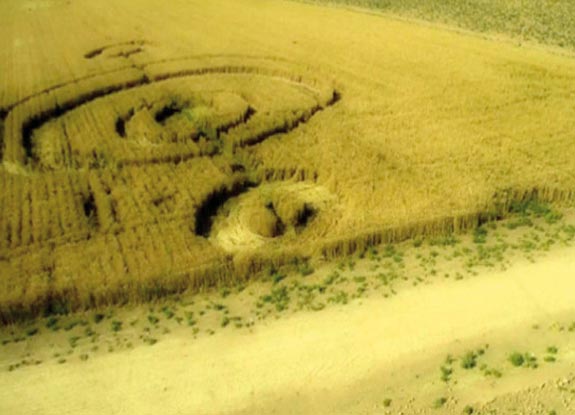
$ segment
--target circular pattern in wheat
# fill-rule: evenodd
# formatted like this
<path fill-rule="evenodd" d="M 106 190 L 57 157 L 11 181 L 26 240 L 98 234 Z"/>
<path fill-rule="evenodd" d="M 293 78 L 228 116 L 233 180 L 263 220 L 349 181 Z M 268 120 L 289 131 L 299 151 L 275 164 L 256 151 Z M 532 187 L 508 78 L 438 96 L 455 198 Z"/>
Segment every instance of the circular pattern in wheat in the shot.
<path fill-rule="evenodd" d="M 112 69 L 48 87 L 0 108 L 2 177 L 20 190 L 19 207 L 1 225 L 0 254 L 8 259 L 1 264 L 4 273 L 22 275 L 17 284 L 4 287 L 6 308 L 4 318 L 64 303 L 69 310 L 106 303 L 119 296 L 154 296 L 158 279 L 163 280 L 161 292 L 208 284 L 230 265 L 230 255 L 240 251 L 250 253 L 268 241 L 275 247 L 291 245 L 320 226 L 330 195 L 317 197 L 316 172 L 300 171 L 298 165 L 277 172 L 261 171 L 251 149 L 272 137 L 279 140 L 337 101 L 339 97 L 332 85 L 294 63 L 275 58 L 240 56 L 199 56 L 142 62 L 152 55 L 145 51 L 156 46 L 144 41 L 127 41 L 86 51 L 79 60 L 104 60 Z M 273 190 L 273 205 L 261 204 L 252 209 L 246 206 Z M 230 243 L 238 232 L 254 236 L 235 243 Z M 222 220 L 229 210 L 231 221 Z"/>
<path fill-rule="evenodd" d="M 285 62 L 268 59 L 218 56 L 151 63 L 137 69 L 131 68 L 69 84 L 27 100 L 11 109 L 7 116 L 4 159 L 12 162 L 28 164 L 43 170 L 66 168 L 99 168 L 111 165 L 172 161 L 201 156 L 213 156 L 223 149 L 256 144 L 275 134 L 288 132 L 336 100 L 336 94 L 330 86 L 285 68 Z"/>

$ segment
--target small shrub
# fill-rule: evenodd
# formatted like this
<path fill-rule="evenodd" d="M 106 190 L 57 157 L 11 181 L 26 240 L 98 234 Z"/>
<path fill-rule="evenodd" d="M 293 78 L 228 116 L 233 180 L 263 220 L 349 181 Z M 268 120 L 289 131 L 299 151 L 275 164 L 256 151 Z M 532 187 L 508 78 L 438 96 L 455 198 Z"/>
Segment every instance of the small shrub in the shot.
<path fill-rule="evenodd" d="M 339 272 L 335 271 L 334 272 L 330 274 L 324 279 L 323 284 L 327 286 L 327 285 L 331 285 L 335 283 L 339 280 L 341 276 Z"/>
<path fill-rule="evenodd" d="M 303 276 L 308 276 L 314 273 L 315 271 L 313 267 L 308 263 L 310 262 L 305 261 L 304 263 L 299 266 L 299 273 Z"/>
<path fill-rule="evenodd" d="M 454 235 L 448 235 L 441 237 L 437 238 L 430 241 L 430 245 L 433 246 L 453 246 L 460 242 L 459 241 Z"/>
<path fill-rule="evenodd" d="M 26 335 L 30 337 L 36 335 L 38 332 L 39 331 L 38 328 L 34 327 L 26 330 Z"/>
<path fill-rule="evenodd" d="M 77 346 L 77 342 L 81 339 L 80 338 L 79 336 L 73 336 L 69 338 L 69 343 L 72 348 L 75 348 Z"/>
<path fill-rule="evenodd" d="M 64 330 L 69 331 L 73 329 L 78 325 L 81 323 L 78 321 L 72 321 L 70 322 L 64 326 Z"/>
<path fill-rule="evenodd" d="M 441 397 L 436 400 L 435 401 L 433 407 L 437 409 L 438 409 L 444 406 L 447 401 L 447 398 L 443 397 Z"/>
<path fill-rule="evenodd" d="M 154 338 L 148 338 L 144 339 L 144 342 L 149 345 L 151 346 L 157 343 L 157 340 Z"/>
<path fill-rule="evenodd" d="M 486 369 L 484 373 L 486 377 L 487 376 L 492 376 L 496 378 L 500 378 L 502 377 L 502 373 L 499 370 L 495 369 Z"/>
<path fill-rule="evenodd" d="M 159 318 L 151 314 L 147 317 L 150 324 L 155 325 L 159 323 Z"/>
<path fill-rule="evenodd" d="M 221 290 L 221 294 L 222 298 L 225 298 L 231 294 L 231 290 L 228 289 L 228 288 L 224 288 Z"/>
<path fill-rule="evenodd" d="M 122 328 L 123 323 L 120 321 L 115 320 L 113 321 L 112 322 L 112 326 L 111 324 L 112 331 L 117 332 L 121 330 Z"/>
<path fill-rule="evenodd" d="M 318 304 L 312 304 L 310 307 L 311 310 L 314 311 L 320 311 L 324 309 L 325 308 L 325 304 L 321 303 L 316 303 Z"/>
<path fill-rule="evenodd" d="M 463 414 L 468 415 L 472 415 L 474 412 L 474 408 L 468 405 L 463 409 Z"/>
<path fill-rule="evenodd" d="M 525 353 L 524 356 L 525 362 L 525 366 L 530 368 L 534 369 L 538 367 L 537 358 L 534 356 L 528 353 Z"/>
<path fill-rule="evenodd" d="M 392 402 L 392 399 L 388 398 L 387 398 L 383 400 L 383 406 L 386 407 L 390 407 Z"/>
<path fill-rule="evenodd" d="M 46 322 L 46 328 L 53 330 L 55 330 L 54 331 L 58 329 L 58 323 L 59 319 L 57 318 L 58 317 L 52 316 L 48 318 Z"/>
<path fill-rule="evenodd" d="M 288 306 L 290 298 L 289 293 L 287 287 L 283 286 L 284 287 L 280 287 L 274 288 L 270 294 L 264 295 L 260 297 L 260 300 L 264 302 L 274 304 L 277 311 L 281 311 L 285 310 Z"/>
<path fill-rule="evenodd" d="M 94 323 L 99 324 L 105 317 L 105 315 L 101 313 L 96 313 L 93 318 L 94 322 Z"/>
<path fill-rule="evenodd" d="M 544 215 L 545 220 L 547 224 L 554 224 L 561 220 L 563 217 L 564 216 L 560 213 L 555 211 L 551 211 Z"/>
<path fill-rule="evenodd" d="M 333 296 L 327 299 L 327 301 L 331 303 L 342 304 L 347 304 L 349 300 L 348 298 L 348 294 L 344 291 L 340 291 Z"/>
<path fill-rule="evenodd" d="M 517 219 L 512 221 L 511 221 L 506 224 L 506 227 L 511 230 L 517 229 L 517 228 L 525 226 L 529 226 L 529 227 L 533 226 L 533 223 L 531 219 L 527 217 L 521 217 Z"/>
<path fill-rule="evenodd" d="M 163 313 L 167 319 L 170 319 L 174 317 L 175 313 L 168 307 L 163 307 L 162 310 Z"/>
<path fill-rule="evenodd" d="M 484 244 L 486 241 L 488 233 L 487 229 L 484 227 L 479 227 L 475 229 L 473 236 L 473 242 L 477 244 Z"/>
<path fill-rule="evenodd" d="M 523 365 L 525 362 L 524 356 L 520 353 L 516 352 L 513 352 L 508 358 L 510 362 L 513 366 L 518 367 L 523 366 Z"/>
<path fill-rule="evenodd" d="M 278 273 L 274 273 L 276 274 L 272 275 L 272 280 L 273 284 L 277 284 L 286 278 L 286 275 Z"/>
<path fill-rule="evenodd" d="M 452 367 L 442 366 L 440 367 L 441 375 L 440 377 L 442 381 L 447 382 L 449 381 L 453 371 Z"/>
<path fill-rule="evenodd" d="M 537 358 L 531 354 L 527 353 L 522 354 L 517 352 L 513 352 L 509 357 L 509 360 L 514 366 L 519 367 L 521 366 L 534 369 L 538 367 Z"/>
<path fill-rule="evenodd" d="M 476 367 L 477 363 L 477 355 L 475 352 L 469 351 L 471 352 L 468 352 L 462 357 L 461 362 L 461 367 L 468 370 L 473 368 Z"/>
<path fill-rule="evenodd" d="M 350 259 L 348 263 L 349 270 L 352 271 L 354 270 L 356 262 L 354 260 Z"/>
<path fill-rule="evenodd" d="M 547 353 L 552 354 L 557 354 L 558 352 L 558 348 L 555 346 L 549 346 L 547 349 Z"/>

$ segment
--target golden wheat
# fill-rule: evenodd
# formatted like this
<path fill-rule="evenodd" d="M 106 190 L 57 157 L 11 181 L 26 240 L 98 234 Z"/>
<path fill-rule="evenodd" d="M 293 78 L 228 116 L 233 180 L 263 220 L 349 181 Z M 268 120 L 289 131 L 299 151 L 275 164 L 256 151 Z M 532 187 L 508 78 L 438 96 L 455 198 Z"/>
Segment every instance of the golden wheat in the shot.
<path fill-rule="evenodd" d="M 277 1 L 262 6 L 259 0 L 180 1 L 161 8 L 149 1 L 133 2 L 44 1 L 44 8 L 30 8 L 32 3 L 6 0 L 0 6 L 6 24 L 0 25 L 0 126 L 2 166 L 0 172 L 0 320 L 5 322 L 45 312 L 59 312 L 127 301 L 140 301 L 188 289 L 198 289 L 245 279 L 271 265 L 280 266 L 296 258 L 322 255 L 327 258 L 345 255 L 369 245 L 468 229 L 487 219 L 505 216 L 512 202 L 536 198 L 566 204 L 574 199 L 575 165 L 571 160 L 575 93 L 575 62 L 565 57 L 349 11 Z M 145 22 L 145 37 L 140 36 L 139 22 Z"/>

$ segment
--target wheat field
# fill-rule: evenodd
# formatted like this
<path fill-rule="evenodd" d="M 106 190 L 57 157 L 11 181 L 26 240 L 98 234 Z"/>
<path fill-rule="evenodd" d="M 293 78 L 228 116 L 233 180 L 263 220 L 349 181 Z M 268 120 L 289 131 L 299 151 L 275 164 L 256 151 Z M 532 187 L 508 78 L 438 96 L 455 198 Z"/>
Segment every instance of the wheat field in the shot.
<path fill-rule="evenodd" d="M 362 7 L 387 12 L 403 18 L 413 18 L 478 32 L 507 37 L 517 42 L 533 42 L 556 46 L 572 50 L 575 46 L 575 4 L 569 0 L 470 0 L 466 1 L 456 0 L 301 0 L 325 4 L 333 4 L 354 7 Z"/>
<path fill-rule="evenodd" d="M 231 0 L 155 2 L 151 1 L 5 0 L 0 3 L 0 213 L 0 320 L 8 322 L 34 315 L 148 300 L 162 295 L 245 280 L 266 268 L 309 257 L 335 258 L 372 244 L 467 230 L 488 219 L 504 217 L 513 203 L 533 198 L 567 204 L 574 198 L 575 61 L 558 54 L 372 15 L 285 1 Z"/>

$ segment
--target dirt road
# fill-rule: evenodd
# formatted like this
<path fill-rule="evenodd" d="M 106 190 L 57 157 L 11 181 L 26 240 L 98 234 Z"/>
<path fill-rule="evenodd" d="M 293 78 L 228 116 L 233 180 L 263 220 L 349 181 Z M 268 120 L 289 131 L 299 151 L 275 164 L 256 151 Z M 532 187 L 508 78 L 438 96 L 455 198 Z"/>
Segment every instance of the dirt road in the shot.
<path fill-rule="evenodd" d="M 252 333 L 226 331 L 193 341 L 186 338 L 172 338 L 150 347 L 143 346 L 131 351 L 97 357 L 87 362 L 58 365 L 51 364 L 0 374 L 0 412 L 7 414 L 215 414 L 230 413 L 256 407 L 266 412 L 291 412 L 282 402 L 282 398 L 301 396 L 298 411 L 315 411 L 322 406 L 328 412 L 351 402 L 331 402 L 332 407 L 321 402 L 323 397 L 335 393 L 344 398 L 346 389 L 387 370 L 394 365 L 408 363 L 422 354 L 431 355 L 456 339 L 476 338 L 486 332 L 513 333 L 513 328 L 527 322 L 559 315 L 575 308 L 575 256 L 572 248 L 556 252 L 535 264 L 518 265 L 505 272 L 479 276 L 464 282 L 444 282 L 403 292 L 391 300 L 371 299 L 314 313 L 300 313 L 256 326 Z"/>

